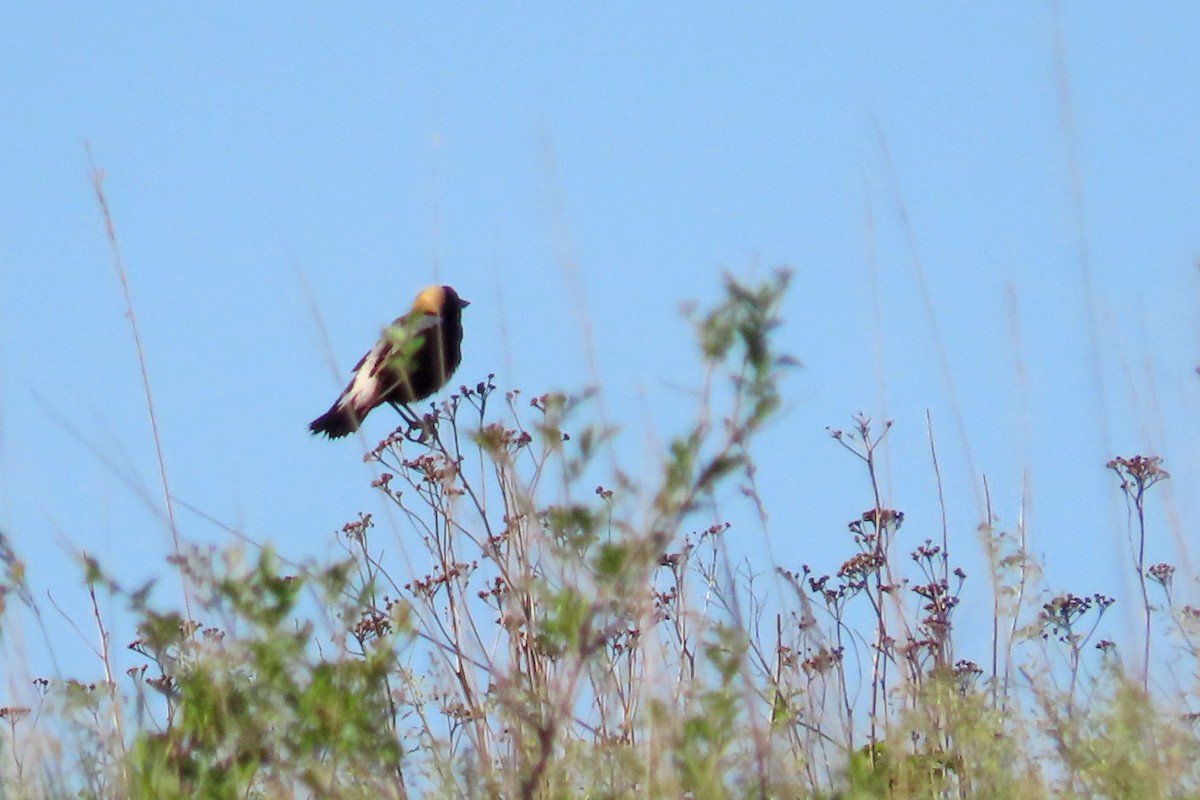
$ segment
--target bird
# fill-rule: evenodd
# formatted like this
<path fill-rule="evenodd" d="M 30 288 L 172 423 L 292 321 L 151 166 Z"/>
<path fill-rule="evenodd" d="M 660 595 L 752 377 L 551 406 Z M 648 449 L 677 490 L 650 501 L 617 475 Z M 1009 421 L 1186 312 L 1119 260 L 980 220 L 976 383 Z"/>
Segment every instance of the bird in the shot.
<path fill-rule="evenodd" d="M 461 362 L 462 310 L 470 304 L 448 285 L 433 285 L 423 289 L 417 294 L 410 310 L 385 328 L 380 339 L 356 364 L 353 377 L 331 408 L 309 424 L 309 432 L 337 439 L 357 430 L 368 412 L 385 402 L 397 407 L 422 400 L 432 395 L 446 384 Z"/>

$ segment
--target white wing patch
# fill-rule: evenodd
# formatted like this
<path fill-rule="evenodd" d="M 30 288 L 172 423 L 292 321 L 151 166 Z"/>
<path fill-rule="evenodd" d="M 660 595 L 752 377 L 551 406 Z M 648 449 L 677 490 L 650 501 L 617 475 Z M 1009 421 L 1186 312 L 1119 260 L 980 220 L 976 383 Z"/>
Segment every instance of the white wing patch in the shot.
<path fill-rule="evenodd" d="M 338 408 L 350 407 L 359 419 L 378 405 L 384 389 L 380 384 L 379 370 L 393 354 L 395 349 L 392 345 L 389 335 L 392 329 L 398 328 L 412 335 L 417 335 L 439 326 L 442 318 L 437 314 L 423 313 L 419 321 L 413 323 L 404 317 L 398 319 L 384 331 L 384 335 L 362 359 L 355 368 L 354 376 L 337 403 Z"/>
<path fill-rule="evenodd" d="M 387 343 L 381 339 L 359 362 L 352 380 L 339 399 L 338 406 L 342 408 L 350 407 L 355 410 L 357 416 L 361 417 L 366 411 L 377 405 L 380 392 L 379 380 L 376 374 L 379 364 L 386 357 Z"/>

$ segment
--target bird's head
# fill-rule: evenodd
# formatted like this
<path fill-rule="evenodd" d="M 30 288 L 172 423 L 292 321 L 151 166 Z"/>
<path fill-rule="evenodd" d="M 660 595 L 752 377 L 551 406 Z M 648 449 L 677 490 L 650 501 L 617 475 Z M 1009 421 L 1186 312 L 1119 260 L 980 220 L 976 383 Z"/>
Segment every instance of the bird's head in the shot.
<path fill-rule="evenodd" d="M 458 309 L 465 308 L 470 302 L 460 297 L 451 286 L 443 285 L 432 285 L 420 291 L 413 302 L 412 310 L 421 313 L 441 316 L 448 307 L 453 307 Z"/>

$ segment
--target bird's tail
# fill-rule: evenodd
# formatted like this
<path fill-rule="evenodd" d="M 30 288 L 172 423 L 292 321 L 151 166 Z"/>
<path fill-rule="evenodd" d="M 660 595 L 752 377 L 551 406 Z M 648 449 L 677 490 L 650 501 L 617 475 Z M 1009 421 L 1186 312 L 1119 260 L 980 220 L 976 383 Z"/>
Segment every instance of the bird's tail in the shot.
<path fill-rule="evenodd" d="M 311 422 L 308 429 L 314 434 L 322 433 L 333 439 L 345 436 L 357 430 L 361 422 L 361 418 L 355 411 L 352 405 L 343 405 L 336 403 L 327 412 Z"/>

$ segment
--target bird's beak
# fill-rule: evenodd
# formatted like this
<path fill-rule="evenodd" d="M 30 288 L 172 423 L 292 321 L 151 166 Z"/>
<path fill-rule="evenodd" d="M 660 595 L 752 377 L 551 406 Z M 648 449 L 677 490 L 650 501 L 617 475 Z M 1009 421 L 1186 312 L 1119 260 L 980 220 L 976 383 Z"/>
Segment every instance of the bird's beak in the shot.
<path fill-rule="evenodd" d="M 460 297 L 459 302 L 460 308 L 464 308 L 470 305 L 470 301 L 467 300 Z"/>

